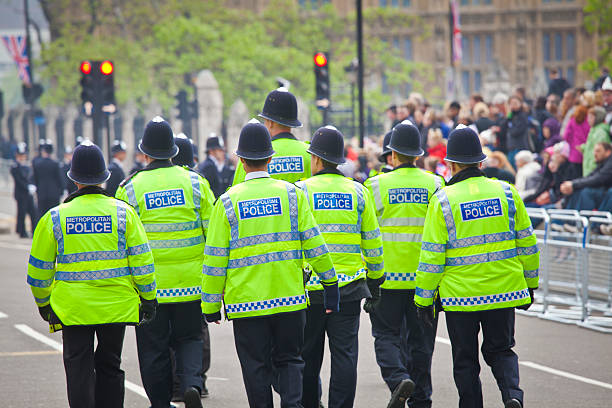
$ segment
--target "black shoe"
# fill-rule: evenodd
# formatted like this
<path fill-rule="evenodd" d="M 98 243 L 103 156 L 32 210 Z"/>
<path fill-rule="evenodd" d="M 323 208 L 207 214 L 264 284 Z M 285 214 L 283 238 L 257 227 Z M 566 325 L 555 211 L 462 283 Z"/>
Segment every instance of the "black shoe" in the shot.
<path fill-rule="evenodd" d="M 521 402 L 516 399 L 513 398 L 505 402 L 505 408 L 522 408 L 522 406 Z"/>
<path fill-rule="evenodd" d="M 209 396 L 209 392 L 205 384 L 203 384 L 200 393 L 201 398 L 207 398 Z"/>
<path fill-rule="evenodd" d="M 184 400 L 183 396 L 178 392 L 173 392 L 173 396 L 172 397 L 171 402 L 183 402 Z"/>
<path fill-rule="evenodd" d="M 386 408 L 401 408 L 405 407 L 406 402 L 413 392 L 415 387 L 415 383 L 410 379 L 404 379 L 396 388 L 393 392 L 390 400 Z"/>
<path fill-rule="evenodd" d="M 200 394 L 199 390 L 194 387 L 190 387 L 185 391 L 184 396 L 185 408 L 202 408 L 202 404 L 200 398 Z"/>

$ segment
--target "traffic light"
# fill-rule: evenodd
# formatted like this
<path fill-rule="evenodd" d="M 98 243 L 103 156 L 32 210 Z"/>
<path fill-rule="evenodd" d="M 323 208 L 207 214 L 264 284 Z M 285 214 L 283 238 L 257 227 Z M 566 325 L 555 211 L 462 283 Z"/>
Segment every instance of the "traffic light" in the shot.
<path fill-rule="evenodd" d="M 80 66 L 81 76 L 80 84 L 81 86 L 81 99 L 83 104 L 86 108 L 86 113 L 91 114 L 91 109 L 93 108 L 93 104 L 95 97 L 96 88 L 95 83 L 95 74 L 93 71 L 93 67 L 91 61 L 82 61 Z"/>
<path fill-rule="evenodd" d="M 102 94 L 102 106 L 111 105 L 115 105 L 114 82 L 113 76 L 114 68 L 114 64 L 110 61 L 103 61 L 100 65 L 101 82 Z"/>
<path fill-rule="evenodd" d="M 184 90 L 180 90 L 176 96 L 177 103 L 176 108 L 178 111 L 178 119 L 183 121 L 187 121 L 191 119 L 189 103 L 187 99 L 187 92 Z"/>
<path fill-rule="evenodd" d="M 318 52 L 314 54 L 314 68 L 316 84 L 316 104 L 319 109 L 328 109 L 330 105 L 330 82 L 328 64 L 328 53 L 324 52 Z"/>
<path fill-rule="evenodd" d="M 39 83 L 35 83 L 30 86 L 22 84 L 22 94 L 24 101 L 28 104 L 32 104 L 43 94 L 43 87 Z"/>

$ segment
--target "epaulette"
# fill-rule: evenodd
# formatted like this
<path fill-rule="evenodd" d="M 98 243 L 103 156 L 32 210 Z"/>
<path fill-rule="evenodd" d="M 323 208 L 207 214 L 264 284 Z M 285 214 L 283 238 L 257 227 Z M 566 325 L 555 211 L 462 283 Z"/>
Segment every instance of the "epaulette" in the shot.
<path fill-rule="evenodd" d="M 143 168 L 136 171 L 125 178 L 119 185 L 120 187 L 124 187 L 131 179 L 139 173 L 146 170 L 146 168 Z"/>

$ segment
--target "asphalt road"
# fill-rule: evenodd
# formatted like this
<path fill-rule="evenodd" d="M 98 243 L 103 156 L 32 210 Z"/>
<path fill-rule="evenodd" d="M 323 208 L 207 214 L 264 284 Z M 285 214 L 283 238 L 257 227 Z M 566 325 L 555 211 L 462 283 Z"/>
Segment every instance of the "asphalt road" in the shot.
<path fill-rule="evenodd" d="M 61 334 L 48 334 L 48 327 L 40 318 L 26 282 L 26 270 L 31 240 L 17 238 L 13 235 L 1 235 L 0 240 L 0 355 L 0 393 L 4 407 L 67 407 L 65 378 L 61 356 Z M 565 406 L 597 408 L 612 407 L 612 336 L 595 332 L 574 326 L 547 321 L 532 317 L 518 316 L 516 328 L 516 350 L 520 358 L 521 385 L 525 392 L 525 406 L 543 408 Z M 247 403 L 239 365 L 234 346 L 231 323 L 225 322 L 221 325 L 210 327 L 213 355 L 208 384 L 211 396 L 203 401 L 205 407 L 245 407 Z M 375 361 L 369 320 L 364 313 L 361 320 L 359 374 L 355 407 L 385 407 L 389 396 Z M 452 360 L 444 320 L 442 316 L 433 361 L 433 406 L 437 408 L 458 406 L 458 399 L 452 376 Z M 148 402 L 141 387 L 133 328 L 128 328 L 124 346 L 123 365 L 127 379 L 125 407 L 149 407 Z M 481 361 L 485 407 L 502 407 L 501 397 L 488 367 Z M 0 212 L 10 214 L 12 210 L 10 202 L 5 195 L 0 197 Z M 322 376 L 325 396 L 329 375 L 329 360 L 325 361 Z"/>

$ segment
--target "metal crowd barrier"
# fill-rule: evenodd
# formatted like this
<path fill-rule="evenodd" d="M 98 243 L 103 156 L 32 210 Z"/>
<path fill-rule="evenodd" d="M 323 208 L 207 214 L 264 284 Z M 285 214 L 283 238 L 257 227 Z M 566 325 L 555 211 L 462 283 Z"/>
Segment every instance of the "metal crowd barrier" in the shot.
<path fill-rule="evenodd" d="M 527 208 L 528 214 L 534 226 L 541 254 L 540 269 L 540 288 L 536 293 L 536 303 L 527 312 L 519 311 L 521 313 L 563 323 L 572 324 L 603 332 L 612 333 L 612 237 L 593 233 L 594 229 L 600 225 L 612 225 L 612 216 L 609 212 L 548 209 Z"/>

